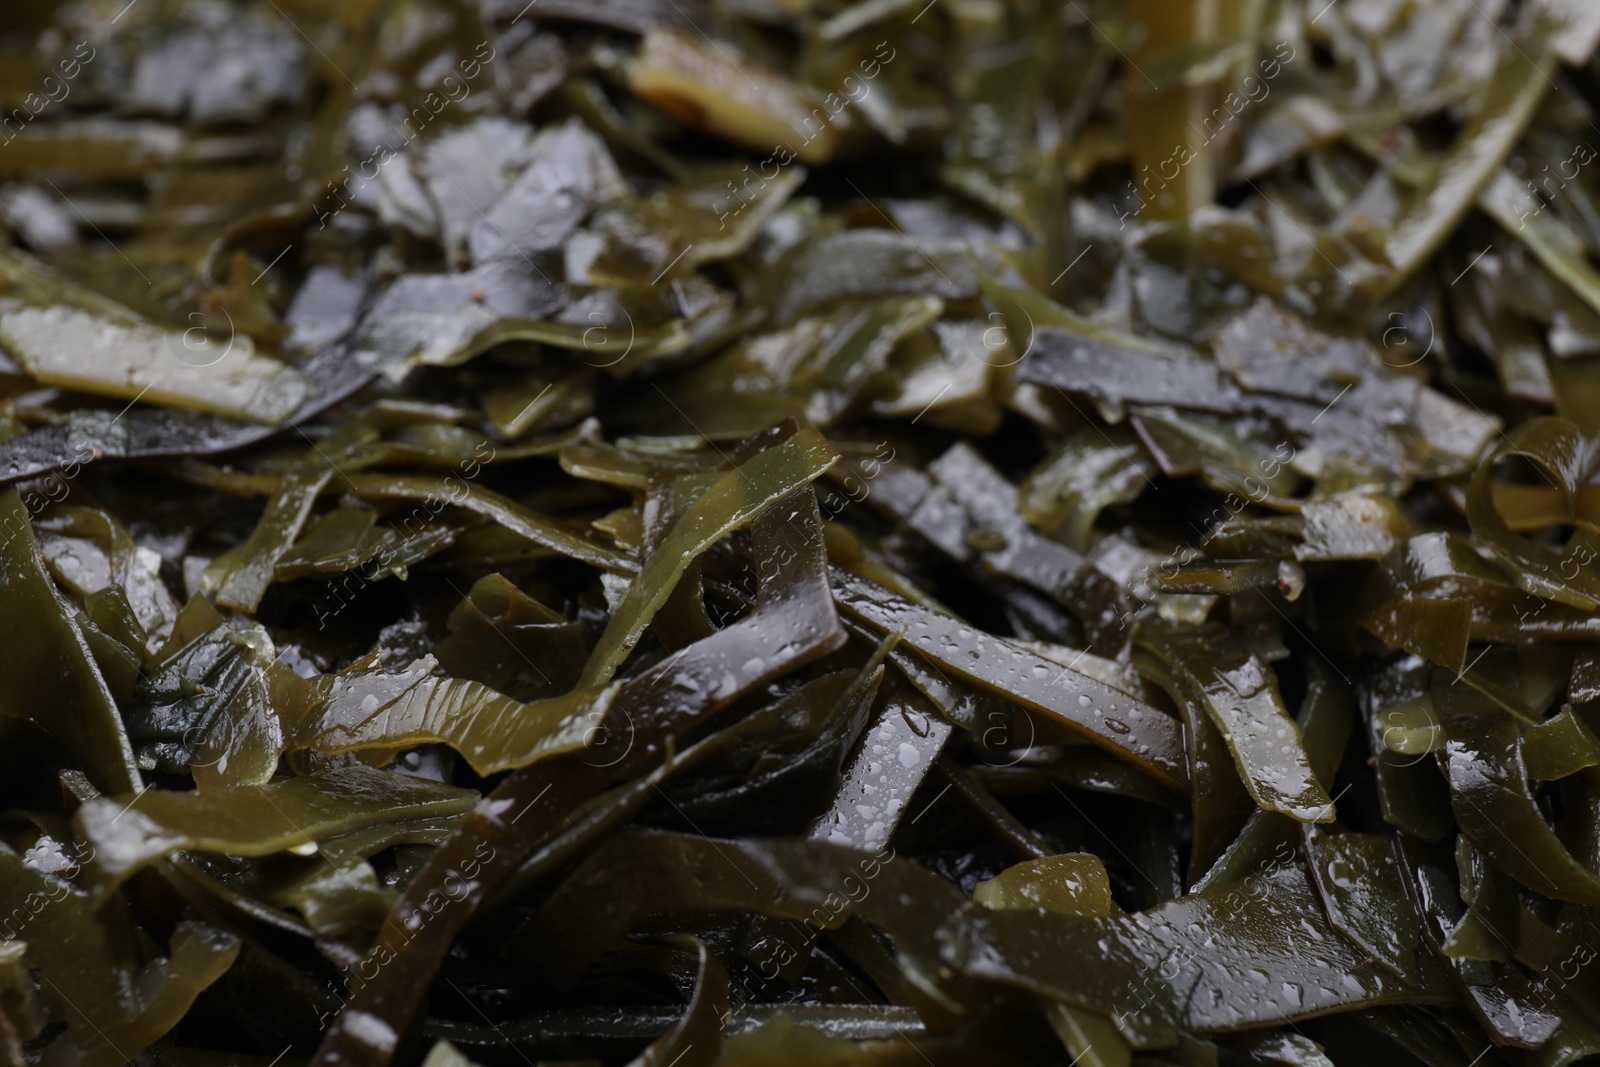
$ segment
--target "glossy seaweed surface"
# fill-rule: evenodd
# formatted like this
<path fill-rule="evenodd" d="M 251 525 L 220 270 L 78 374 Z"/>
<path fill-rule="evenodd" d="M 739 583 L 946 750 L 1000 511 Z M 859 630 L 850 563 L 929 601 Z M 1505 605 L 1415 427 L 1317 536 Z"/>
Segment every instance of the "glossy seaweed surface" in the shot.
<path fill-rule="evenodd" d="M 1600 4 L 1573 0 L 29 0 L 0 6 L 0 1067 L 1032 1066 L 1558 1067 L 1600 1054 L 1600 177 Z"/>

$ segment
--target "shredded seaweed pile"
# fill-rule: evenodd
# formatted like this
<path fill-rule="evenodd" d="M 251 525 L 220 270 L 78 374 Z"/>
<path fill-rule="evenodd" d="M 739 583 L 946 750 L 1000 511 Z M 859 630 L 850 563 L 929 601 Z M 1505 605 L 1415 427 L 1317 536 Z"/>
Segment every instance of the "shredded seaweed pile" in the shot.
<path fill-rule="evenodd" d="M 1600 178 L 1600 4 L 1560 0 L 40 0 L 0 13 L 0 1064 L 64 1067 L 975 1064 L 1560 1066 L 1600 1053 Z"/>

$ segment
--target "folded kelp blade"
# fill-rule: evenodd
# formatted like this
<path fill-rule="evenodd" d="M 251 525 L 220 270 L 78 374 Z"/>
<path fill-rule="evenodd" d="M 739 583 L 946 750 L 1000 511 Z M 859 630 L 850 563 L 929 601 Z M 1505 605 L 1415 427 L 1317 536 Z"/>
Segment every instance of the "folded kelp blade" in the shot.
<path fill-rule="evenodd" d="M 716 541 L 821 475 L 836 457 L 821 436 L 806 429 L 717 476 L 689 505 L 628 587 L 589 661 L 591 673 L 572 691 L 526 704 L 464 679 L 434 677 L 432 659 L 421 659 L 405 672 L 390 674 L 363 664 L 326 683 L 320 708 L 300 729 L 299 746 L 334 754 L 362 749 L 397 750 L 436 741 L 452 745 L 481 774 L 523 767 L 545 757 L 583 747 L 593 728 L 604 719 L 618 692 L 610 677 L 681 580 L 693 561 Z M 568 538 L 576 543 L 575 557 L 590 548 L 582 539 Z"/>
<path fill-rule="evenodd" d="M 1443 716 L 1444 746 L 1438 756 L 1449 785 L 1451 802 L 1461 832 L 1502 870 L 1533 890 L 1553 898 L 1600 908 L 1600 876 L 1573 852 L 1592 848 L 1594 811 L 1598 792 L 1593 769 L 1580 772 L 1564 834 L 1578 839 L 1571 845 L 1550 825 L 1535 794 L 1526 763 L 1527 731 L 1523 724 L 1496 708 Z"/>
<path fill-rule="evenodd" d="M 1080 918 L 1048 913 L 991 911 L 973 904 L 947 922 L 941 934 L 948 963 L 968 976 L 1014 985 L 1110 1017 L 1135 1049 L 1172 1047 L 1181 1032 L 1216 1033 L 1289 1022 L 1380 1005 L 1446 1003 L 1453 997 L 1439 961 L 1425 955 L 1415 981 L 1405 981 L 1376 965 L 1327 921 L 1300 861 L 1292 859 L 1226 887 L 1179 898 L 1143 914 Z"/>
<path fill-rule="evenodd" d="M 49 1067 L 119 1067 L 177 1024 L 202 992 L 226 972 L 239 952 L 239 939 L 224 931 L 196 921 L 182 921 L 172 930 L 169 953 L 143 962 L 136 947 L 140 932 L 120 898 L 107 908 L 63 879 L 36 871 L 7 846 L 0 845 L 0 903 L 7 918 L 7 944 L 24 944 L 29 965 L 41 975 L 39 997 L 49 1023 L 65 1022 L 66 1030 L 54 1036 L 36 1062 Z M 10 989 L 0 1005 L 0 1017 L 10 1012 Z"/>
<path fill-rule="evenodd" d="M 716 1060 L 722 1041 L 726 1019 L 730 1012 L 729 978 L 725 969 L 703 940 L 689 935 L 667 935 L 660 940 L 666 947 L 695 953 L 697 975 L 690 1001 L 682 1017 L 674 1027 L 659 1038 L 630 1063 L 630 1067 L 694 1067 L 700 1064 L 710 1065 Z"/>
<path fill-rule="evenodd" d="M 963 442 L 954 446 L 927 467 L 937 487 L 907 519 L 908 524 L 959 560 L 975 554 L 986 569 L 1041 590 L 1082 619 L 1093 650 L 1112 657 L 1127 637 L 1122 618 L 1127 612 L 1126 601 L 1116 583 L 1076 552 L 1054 540 L 1042 536 L 1021 516 L 1018 491 L 969 445 Z M 940 531 L 952 517 L 939 504 L 939 488 L 965 513 L 965 521 Z M 973 553 L 968 541 L 1002 541 L 1002 546 Z"/>
<path fill-rule="evenodd" d="M 226 626 L 203 599 L 197 599 L 185 620 L 210 628 L 152 667 L 150 676 L 141 678 L 123 704 L 125 725 L 142 768 L 170 774 L 191 775 L 198 789 L 245 784 L 265 785 L 276 775 L 284 746 L 283 724 L 298 719 L 299 694 L 306 683 L 276 656 L 275 646 L 261 625 Z M 186 625 L 180 639 L 192 633 Z"/>
<path fill-rule="evenodd" d="M 1406 982 L 1419 980 L 1417 957 L 1422 916 L 1403 888 L 1404 874 L 1399 868 L 1394 837 L 1349 833 L 1328 833 L 1316 825 L 1302 825 L 1302 844 L 1312 884 L 1333 926 L 1378 964 Z"/>
<path fill-rule="evenodd" d="M 1588 974 L 1579 979 L 1581 969 L 1559 971 L 1560 982 L 1550 980 L 1551 954 L 1561 956 L 1575 944 L 1592 958 L 1593 952 L 1582 944 L 1590 935 L 1567 923 L 1579 909 L 1568 909 L 1558 922 L 1561 932 L 1531 916 L 1524 929 L 1513 932 L 1514 918 L 1503 933 L 1489 933 L 1496 946 L 1486 954 L 1460 935 L 1475 926 L 1486 932 L 1477 904 L 1487 899 L 1481 869 L 1474 873 L 1470 847 L 1459 843 L 1452 864 L 1448 850 L 1433 850 L 1410 839 L 1398 838 L 1392 854 L 1399 861 L 1422 918 L 1417 927 L 1432 957 L 1441 960 L 1461 1000 L 1494 1045 L 1543 1050 L 1534 1063 L 1567 1063 L 1600 1048 L 1600 1039 L 1589 1020 L 1595 1017 L 1593 980 Z M 1525 967 L 1508 957 L 1513 944 Z M 1576 1010 L 1572 1001 L 1588 1004 L 1588 1012 Z M 1490 962 L 1503 954 L 1507 960 Z"/>
<path fill-rule="evenodd" d="M 446 479 L 433 476 L 364 474 L 354 474 L 342 482 L 358 497 L 376 500 L 411 500 L 432 504 L 445 500 L 490 519 L 524 538 L 605 571 L 620 574 L 631 574 L 636 565 L 621 553 L 580 536 L 564 526 L 480 485 L 463 483 L 462 488 L 452 488 Z"/>
<path fill-rule="evenodd" d="M 690 561 L 717 540 L 825 472 L 838 456 L 816 432 L 808 429 L 771 448 L 765 449 L 721 476 L 699 496 L 646 561 L 637 578 L 629 586 L 586 665 L 581 684 L 599 684 L 609 680 L 682 577 Z"/>
<path fill-rule="evenodd" d="M 250 537 L 217 559 L 208 570 L 213 572 L 217 603 L 224 607 L 254 613 L 272 580 L 277 563 L 298 538 L 317 499 L 333 471 L 314 470 L 289 474 L 284 480 L 284 486 L 268 503 L 265 513 Z"/>
<path fill-rule="evenodd" d="M 7 720 L 27 719 L 53 737 L 59 730 L 62 749 L 103 789 L 120 792 L 138 789 L 142 782 L 128 737 L 114 700 L 75 614 L 43 565 L 33 531 L 30 512 L 16 489 L 0 490 L 0 526 L 6 543 L 0 550 L 0 639 L 7 653 L 7 667 L 0 675 L 0 739 L 18 727 Z M 56 714 L 42 722 L 43 709 L 56 709 Z"/>
<path fill-rule="evenodd" d="M 1185 687 L 1185 696 L 1201 704 L 1232 754 L 1240 778 L 1261 810 L 1280 812 L 1300 821 L 1326 822 L 1334 820 L 1334 804 L 1314 774 L 1297 726 L 1284 706 L 1277 681 L 1269 665 L 1247 649 L 1204 640 L 1202 633 L 1190 634 L 1157 621 L 1147 624 L 1149 645 L 1157 656 L 1165 656 Z"/>
<path fill-rule="evenodd" d="M 1414 536 L 1390 553 L 1363 593 L 1363 613 L 1357 621 L 1391 645 L 1411 651 L 1455 672 L 1470 668 L 1469 641 L 1530 645 L 1545 642 L 1588 642 L 1600 635 L 1600 618 L 1588 608 L 1554 599 L 1521 588 L 1518 580 L 1479 555 L 1470 539 L 1454 532 L 1430 532 Z M 1562 562 L 1560 570 L 1579 564 L 1591 550 L 1580 540 Z"/>
<path fill-rule="evenodd" d="M 1575 522 L 1584 491 L 1600 473 L 1600 440 L 1566 419 L 1538 418 L 1517 426 L 1478 468 L 1472 480 L 1467 499 L 1468 516 L 1474 532 L 1514 574 L 1522 588 L 1557 603 L 1591 611 L 1600 605 L 1600 578 L 1586 565 L 1596 554 L 1587 532 L 1580 531 L 1570 547 L 1558 553 L 1515 533 L 1497 505 L 1494 474 L 1498 460 L 1516 456 L 1534 466 L 1554 489 L 1557 500 L 1548 510 L 1548 525 Z M 1518 508 L 1512 514 L 1533 510 Z"/>
<path fill-rule="evenodd" d="M 832 606 L 822 538 L 822 522 L 814 495 L 808 488 L 775 505 L 752 523 L 760 585 L 755 608 L 744 620 L 688 646 L 662 664 L 624 682 L 591 738 L 620 739 L 627 747 L 619 758 L 605 744 L 585 747 L 514 772 L 493 791 L 415 877 L 367 957 L 381 962 L 377 977 L 356 992 L 327 1035 L 314 1062 L 324 1067 L 352 1064 L 374 1067 L 390 1062 L 425 996 L 432 978 L 457 935 L 477 909 L 568 813 L 612 783 L 642 772 L 663 756 L 670 741 L 745 693 L 838 647 L 846 639 Z M 457 889 L 450 906 L 433 915 L 422 907 L 448 878 Z M 780 444 L 767 434 L 761 444 Z"/>
<path fill-rule="evenodd" d="M 1012 643 L 907 601 L 882 587 L 835 567 L 832 575 L 839 605 L 848 614 L 883 634 L 905 628 L 904 642 L 931 662 L 969 682 L 991 690 L 1075 732 L 1174 791 L 1187 792 L 1188 778 L 1180 725 L 1175 719 L 1082 673 L 1031 654 Z"/>

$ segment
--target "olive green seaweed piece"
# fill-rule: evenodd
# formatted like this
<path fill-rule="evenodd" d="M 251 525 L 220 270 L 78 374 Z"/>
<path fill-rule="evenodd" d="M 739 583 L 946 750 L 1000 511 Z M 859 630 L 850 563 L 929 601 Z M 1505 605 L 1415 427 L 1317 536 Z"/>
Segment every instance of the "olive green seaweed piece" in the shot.
<path fill-rule="evenodd" d="M 481 775 L 522 767 L 557 754 L 583 748 L 616 697 L 616 685 L 581 687 L 560 695 L 524 703 L 473 681 L 435 675 L 436 661 L 429 656 L 394 674 L 361 663 L 343 674 L 323 676 L 319 702 L 311 718 L 300 725 L 293 742 L 296 747 L 331 754 L 368 750 L 394 751 L 431 743 L 450 744 Z"/>
<path fill-rule="evenodd" d="M 15 487 L 0 493 L 0 529 L 6 530 L 6 542 L 0 549 L 0 645 L 6 649 L 7 668 L 0 675 L 0 718 L 29 718 L 67 750 L 62 754 L 78 762 L 100 789 L 119 793 L 139 789 L 143 784 L 121 717 L 72 610 L 42 565 L 29 512 Z"/>
<path fill-rule="evenodd" d="M 1558 219 L 1539 210 L 1543 205 L 1503 167 L 1485 187 L 1478 204 L 1507 231 L 1519 238 L 1551 274 L 1564 283 L 1591 308 L 1600 313 L 1600 274 L 1590 262 L 1587 253 L 1571 231 L 1564 227 Z"/>
<path fill-rule="evenodd" d="M 74 820 L 81 837 L 93 848 L 93 861 L 85 868 L 99 900 L 105 900 L 119 884 L 150 863 L 179 850 L 218 852 L 254 858 L 291 850 L 313 852 L 320 840 L 400 818 L 454 814 L 469 810 L 478 800 L 478 792 L 359 765 L 352 765 L 311 777 L 294 777 L 259 786 L 235 786 L 187 792 L 148 788 L 131 797 L 110 795 L 85 801 Z"/>
<path fill-rule="evenodd" d="M 28 257 L 6 250 L 0 259 L 0 342 L 43 384 L 67 387 L 120 398 L 181 406 L 267 424 L 284 423 L 310 396 L 310 384 L 295 368 L 258 353 L 249 335 L 238 334 L 226 339 L 210 337 L 199 327 L 186 331 L 166 329 L 146 321 L 125 307 L 76 285 Z"/>
<path fill-rule="evenodd" d="M 433 1046 L 422 1062 L 424 1067 L 478 1067 L 477 1063 L 459 1051 L 448 1040 L 439 1040 Z"/>
<path fill-rule="evenodd" d="M 276 774 L 285 745 L 285 729 L 300 715 L 303 704 L 288 683 L 299 678 L 276 657 L 277 651 L 265 628 L 255 623 L 245 626 L 218 625 L 171 656 L 164 656 L 136 686 L 124 717 L 141 763 L 167 773 L 190 773 L 199 789 L 241 785 L 265 785 Z"/>
<path fill-rule="evenodd" d="M 139 950 L 140 928 L 122 900 L 103 901 L 60 878 L 33 870 L 12 850 L 0 844 L 0 906 L 7 917 L 6 942 L 23 945 L 28 965 L 39 973 L 39 998 L 51 1022 L 65 1022 L 65 1030 L 52 1036 L 37 1062 L 50 1067 L 119 1067 L 173 1027 L 186 1015 L 197 997 L 227 971 L 240 950 L 239 938 L 223 929 L 190 919 L 172 929 L 164 955 Z"/>
<path fill-rule="evenodd" d="M 628 77 L 632 93 L 707 133 L 758 151 L 784 151 L 781 162 L 787 163 L 797 158 L 808 165 L 826 162 L 837 148 L 839 133 L 835 120 L 839 109 L 828 105 L 819 93 L 767 69 L 739 61 L 702 33 L 699 39 L 659 25 L 645 35 Z"/>
<path fill-rule="evenodd" d="M 1111 1021 L 1104 1016 L 1062 1001 L 1041 997 L 1037 999 L 1041 1010 L 1076 1062 L 1086 1067 L 1129 1067 L 1132 1061 L 1133 1048 Z"/>
<path fill-rule="evenodd" d="M 1103 435 L 1085 427 L 1072 434 L 1049 458 L 1039 465 L 1019 487 L 1019 509 L 1027 522 L 1081 554 L 1090 548 L 1090 534 L 1100 513 L 1111 504 L 1133 502 L 1147 487 L 1157 470 L 1133 434 L 1115 429 Z"/>
<path fill-rule="evenodd" d="M 1432 184 L 1420 192 L 1388 237 L 1384 249 L 1394 271 L 1387 284 L 1394 289 L 1417 271 L 1457 227 L 1514 148 L 1553 83 L 1551 77 L 1556 67 L 1555 57 L 1538 42 L 1525 39 L 1521 43 L 1510 37 L 1501 49 L 1481 108 L 1459 135 L 1446 157 L 1439 161 Z"/>
<path fill-rule="evenodd" d="M 0 1067 L 482 1067 L 565 1063 L 636 1067 L 1387 1067 L 1569 1067 L 1600 1050 L 1600 0 L 272 0 L 0 3 Z"/>
<path fill-rule="evenodd" d="M 1179 723 L 1166 714 L 1073 669 L 1031 655 L 1009 642 L 904 600 L 877 585 L 836 568 L 832 571 L 835 594 L 841 609 L 881 633 L 904 629 L 903 643 L 939 667 L 1063 725 L 1175 791 L 1187 793 L 1188 779 Z"/>
<path fill-rule="evenodd" d="M 662 938 L 663 944 L 681 950 L 693 951 L 696 957 L 696 980 L 682 1019 L 630 1062 L 629 1067 L 710 1067 L 717 1062 L 722 1043 L 727 1017 L 730 1011 L 729 978 L 726 970 L 704 941 L 692 936 L 681 935 Z"/>
<path fill-rule="evenodd" d="M 411 500 L 426 505 L 427 515 L 418 509 L 400 521 L 399 528 L 405 536 L 416 536 L 406 520 L 421 528 L 446 505 L 458 506 L 493 520 L 519 536 L 611 573 L 630 575 L 637 569 L 637 564 L 614 551 L 587 539 L 557 522 L 481 485 L 453 478 L 413 475 L 353 474 L 342 480 L 351 493 L 361 498 L 377 500 Z"/>
<path fill-rule="evenodd" d="M 1168 659 L 1205 709 L 1232 754 L 1241 779 L 1260 809 L 1279 812 L 1302 822 L 1332 822 L 1336 816 L 1332 800 L 1314 772 L 1298 726 L 1285 707 L 1276 678 L 1269 665 L 1251 651 L 1206 641 L 1202 632 L 1186 632 L 1156 620 L 1149 627 L 1160 630 L 1160 639 L 1151 646 Z"/>
<path fill-rule="evenodd" d="M 1313 886 L 1332 925 L 1375 961 L 1403 981 L 1418 982 L 1420 974 L 1417 958 L 1422 920 L 1415 904 L 1403 888 L 1403 871 L 1394 852 L 1394 841 L 1386 836 L 1328 832 L 1311 824 L 1301 827 L 1305 858 Z"/>
<path fill-rule="evenodd" d="M 1330 789 L 1357 717 L 1349 685 L 1328 666 L 1318 666 L 1313 672 L 1296 718 L 1314 774 L 1325 790 Z M 1256 809 L 1219 855 L 1198 877 L 1191 876 L 1191 892 L 1198 892 L 1235 882 L 1266 864 L 1292 854 L 1296 836 L 1304 834 L 1306 825 L 1278 812 Z"/>
<path fill-rule="evenodd" d="M 1545 819 L 1532 790 L 1523 754 L 1525 741 L 1516 720 L 1489 711 L 1473 715 L 1444 716 L 1443 723 L 1446 745 L 1438 757 L 1450 787 L 1450 801 L 1462 834 L 1486 854 L 1495 865 L 1529 888 L 1554 898 L 1600 908 L 1600 873 L 1581 862 Z"/>
<path fill-rule="evenodd" d="M 400 1029 L 420 1004 L 429 982 L 457 935 L 479 908 L 576 809 L 608 786 L 666 757 L 675 737 L 752 689 L 838 648 L 846 640 L 829 593 L 820 511 L 809 487 L 754 519 L 752 534 L 760 584 L 755 608 L 745 619 L 688 646 L 665 662 L 625 681 L 587 747 L 510 774 L 478 806 L 459 831 L 437 849 L 410 884 L 367 957 L 380 963 L 377 979 L 358 990 L 324 1038 L 314 1063 L 326 1067 L 355 1063 L 380 1067 L 396 1054 Z M 747 457 L 783 443 L 795 434 L 794 424 L 777 426 L 738 446 L 734 457 Z M 466 893 L 449 896 L 452 906 L 434 913 L 422 930 L 422 908 L 467 870 Z M 619 756 L 608 746 L 611 738 L 623 739 Z M 787 565 L 775 565 L 782 550 Z"/>
<path fill-rule="evenodd" d="M 576 980 L 591 961 L 651 912 L 699 913 L 735 909 L 798 921 L 783 926 L 786 956 L 808 949 L 822 932 L 840 927 L 852 916 L 860 916 L 889 933 L 906 976 L 927 994 L 945 1003 L 959 1003 L 958 985 L 941 976 L 935 932 L 941 920 L 967 900 L 960 890 L 887 847 L 874 853 L 819 842 L 780 838 L 715 840 L 692 834 L 629 831 L 596 848 L 543 904 L 524 936 L 563 985 Z M 720 854 L 727 858 L 719 864 L 708 862 Z"/>
<path fill-rule="evenodd" d="M 1289 818 L 1262 811 L 1245 787 L 1230 750 L 1198 690 L 1160 655 L 1146 651 L 1146 646 L 1161 639 L 1161 628 L 1142 625 L 1136 637 L 1135 662 L 1143 675 L 1160 687 L 1182 715 L 1190 785 L 1188 808 L 1193 821 L 1186 882 L 1193 884 L 1219 866 L 1226 855 L 1246 847 L 1254 823 L 1261 817 Z"/>
<path fill-rule="evenodd" d="M 1491 490 L 1497 461 L 1507 457 L 1520 457 L 1537 466 L 1549 483 L 1559 491 L 1568 517 L 1575 511 L 1579 491 L 1600 473 L 1600 438 L 1589 435 L 1571 421 L 1555 418 L 1536 418 L 1515 427 L 1477 469 L 1468 491 L 1467 510 L 1474 534 L 1513 570 L 1523 588 L 1548 600 L 1587 611 L 1600 607 L 1600 573 L 1587 565 L 1596 551 L 1579 542 L 1570 553 L 1557 553 L 1515 533 L 1498 510 Z"/>
<path fill-rule="evenodd" d="M 1542 781 L 1555 781 L 1566 778 L 1586 768 L 1600 766 L 1600 739 L 1584 718 L 1577 714 L 1571 705 L 1565 705 L 1559 713 L 1544 722 L 1528 727 L 1523 736 L 1523 755 L 1530 779 Z"/>
<path fill-rule="evenodd" d="M 1480 556 L 1469 539 L 1454 531 L 1416 534 L 1389 554 L 1361 597 L 1362 613 L 1357 621 L 1389 644 L 1423 656 L 1440 665 L 1459 672 L 1469 667 L 1468 642 L 1485 641 L 1523 645 L 1545 641 L 1582 642 L 1600 635 L 1600 621 L 1594 612 L 1576 603 L 1539 592 L 1544 586 L 1523 587 L 1525 575 L 1511 574 Z M 1558 576 L 1564 564 L 1568 572 L 1590 550 L 1580 541 L 1556 563 Z M 1534 577 L 1541 577 L 1548 551 L 1533 545 Z M 1504 543 L 1514 552 L 1520 539 L 1507 530 Z"/>
<path fill-rule="evenodd" d="M 216 575 L 213 586 L 217 604 L 253 614 L 274 577 L 277 563 L 298 537 L 322 488 L 334 474 L 330 469 L 288 476 L 281 491 L 273 497 L 256 528 L 248 538 L 212 562 Z"/>
<path fill-rule="evenodd" d="M 993 878 L 976 883 L 972 899 L 983 906 L 999 910 L 1029 910 L 1036 908 L 1063 914 L 1092 917 L 1110 914 L 1113 906 L 1109 879 L 1103 862 L 1092 853 L 1066 853 L 1031 860 L 1009 867 Z"/>
<path fill-rule="evenodd" d="M 744 524 L 821 476 L 837 459 L 837 454 L 816 431 L 806 428 L 778 446 L 761 452 L 719 476 L 676 522 L 630 582 L 582 673 L 580 687 L 604 685 L 621 665 L 694 558 L 732 530 Z"/>
<path fill-rule="evenodd" d="M 1291 1022 L 1334 1012 L 1393 1003 L 1444 1003 L 1452 997 L 1440 965 L 1424 956 L 1415 981 L 1405 981 L 1371 962 L 1324 918 L 1302 865 L 1292 859 L 1257 871 L 1231 886 L 1183 897 L 1137 915 L 1078 918 L 1044 912 L 993 911 L 969 904 L 941 932 L 946 960 L 964 975 L 1010 984 L 1108 1016 L 1136 1049 L 1172 1047 L 1180 1032 L 1213 1033 Z"/>
<path fill-rule="evenodd" d="M 450 634 L 433 650 L 448 675 L 479 682 L 505 695 L 524 701 L 564 693 L 574 686 L 591 646 L 586 625 L 569 620 L 524 592 L 498 572 L 478 579 L 451 613 L 445 625 Z"/>

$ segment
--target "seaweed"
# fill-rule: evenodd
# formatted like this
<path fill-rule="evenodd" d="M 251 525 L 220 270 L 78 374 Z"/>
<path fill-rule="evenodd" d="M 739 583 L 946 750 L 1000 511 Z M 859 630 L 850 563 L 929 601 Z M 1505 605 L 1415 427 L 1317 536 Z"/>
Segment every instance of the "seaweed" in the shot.
<path fill-rule="evenodd" d="M 1600 1051 L 1600 170 L 1600 18 L 1588 3 L 810 0 L 146 0 L 10 6 L 0 23 L 0 1062 L 20 1065 L 444 1067 L 568 1061 L 670 1067 L 808 1064 L 1310 1065 L 1355 1062 L 1564 1067 Z"/>

